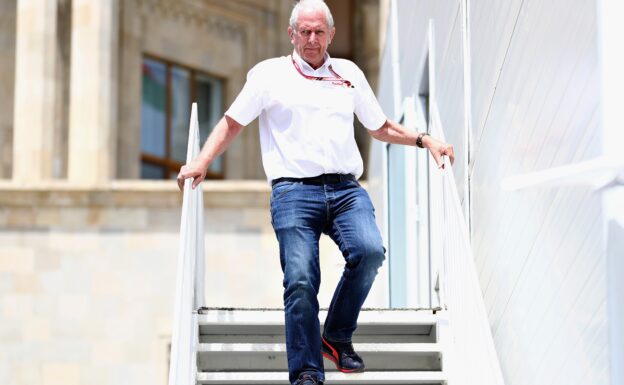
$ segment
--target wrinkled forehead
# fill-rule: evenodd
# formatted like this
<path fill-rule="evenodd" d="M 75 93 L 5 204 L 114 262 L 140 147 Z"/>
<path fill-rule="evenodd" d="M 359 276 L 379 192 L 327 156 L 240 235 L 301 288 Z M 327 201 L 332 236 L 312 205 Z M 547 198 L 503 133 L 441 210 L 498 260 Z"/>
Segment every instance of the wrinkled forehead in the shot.
<path fill-rule="evenodd" d="M 302 9 L 299 14 L 297 20 L 296 24 L 298 29 L 317 30 L 321 29 L 326 30 L 328 29 L 327 18 L 325 14 L 322 10 L 312 10 Z"/>

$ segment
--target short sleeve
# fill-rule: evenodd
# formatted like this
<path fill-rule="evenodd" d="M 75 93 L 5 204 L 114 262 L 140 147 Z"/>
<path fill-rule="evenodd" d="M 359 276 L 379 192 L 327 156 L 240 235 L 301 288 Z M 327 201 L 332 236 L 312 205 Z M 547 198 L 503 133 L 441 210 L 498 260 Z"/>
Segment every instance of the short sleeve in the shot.
<path fill-rule="evenodd" d="M 381 128 L 387 119 L 377 99 L 363 73 L 358 69 L 358 74 L 360 76 L 356 85 L 355 86 L 355 113 L 358 119 L 368 130 L 373 131 Z"/>
<path fill-rule="evenodd" d="M 262 81 L 261 70 L 258 64 L 248 72 L 246 82 L 243 88 L 225 114 L 240 124 L 246 126 L 259 116 L 264 108 L 265 92 L 265 88 Z"/>

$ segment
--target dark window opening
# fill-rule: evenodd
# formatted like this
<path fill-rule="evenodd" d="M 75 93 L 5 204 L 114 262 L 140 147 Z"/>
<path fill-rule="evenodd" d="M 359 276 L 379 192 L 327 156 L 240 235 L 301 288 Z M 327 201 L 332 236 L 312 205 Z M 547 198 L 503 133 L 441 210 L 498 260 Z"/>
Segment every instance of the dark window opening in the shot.
<path fill-rule="evenodd" d="M 186 160 L 187 143 L 192 102 L 198 102 L 198 115 L 200 134 L 200 143 L 204 143 L 214 126 L 223 115 L 223 80 L 175 63 L 150 57 L 144 57 L 142 65 L 141 143 L 141 179 L 170 179 L 175 177 Z M 224 169 L 223 160 L 220 156 L 209 167 L 207 179 L 223 179 Z"/>

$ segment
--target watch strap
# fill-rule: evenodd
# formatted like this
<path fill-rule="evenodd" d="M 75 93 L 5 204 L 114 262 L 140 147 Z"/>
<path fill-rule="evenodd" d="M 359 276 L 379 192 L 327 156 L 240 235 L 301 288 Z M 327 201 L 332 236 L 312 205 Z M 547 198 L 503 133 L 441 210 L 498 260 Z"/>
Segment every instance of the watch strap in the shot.
<path fill-rule="evenodd" d="M 420 133 L 417 138 L 416 141 L 416 146 L 420 148 L 424 148 L 422 141 L 423 137 L 430 134 L 424 133 Z"/>

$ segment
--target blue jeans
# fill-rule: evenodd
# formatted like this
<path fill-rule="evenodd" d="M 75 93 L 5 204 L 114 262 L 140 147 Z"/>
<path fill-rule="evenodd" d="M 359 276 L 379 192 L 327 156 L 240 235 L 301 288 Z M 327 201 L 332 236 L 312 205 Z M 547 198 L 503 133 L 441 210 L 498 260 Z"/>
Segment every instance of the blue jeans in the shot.
<path fill-rule="evenodd" d="M 273 227 L 279 242 L 281 266 L 284 274 L 285 331 L 290 382 L 294 384 L 301 373 L 309 373 L 324 381 L 324 372 L 321 351 L 321 337 L 318 317 L 319 305 L 317 298 L 320 283 L 319 240 L 322 233 L 327 234 L 338 246 L 346 262 L 344 271 L 330 303 L 323 333 L 328 339 L 341 342 L 350 341 L 357 326 L 357 318 L 385 256 L 381 235 L 375 222 L 374 209 L 367 193 L 354 179 L 337 183 L 311 184 L 289 181 L 279 182 L 273 186 L 271 198 L 271 214 Z"/>

